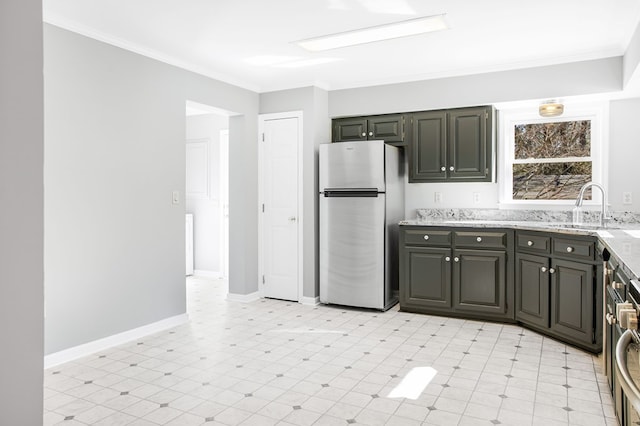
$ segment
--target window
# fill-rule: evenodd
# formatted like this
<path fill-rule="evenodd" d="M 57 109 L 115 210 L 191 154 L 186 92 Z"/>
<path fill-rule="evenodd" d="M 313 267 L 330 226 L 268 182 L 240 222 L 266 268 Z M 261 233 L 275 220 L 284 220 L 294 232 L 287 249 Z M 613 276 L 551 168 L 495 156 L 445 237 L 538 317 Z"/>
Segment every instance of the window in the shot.
<path fill-rule="evenodd" d="M 500 110 L 501 136 L 501 162 L 503 166 L 498 177 L 501 190 L 501 203 L 536 205 L 568 205 L 574 202 L 582 186 L 591 181 L 604 184 L 602 145 L 605 111 L 603 106 L 590 105 L 578 107 L 565 106 L 565 112 L 561 117 L 544 118 L 537 116 L 537 108 L 533 108 L 529 111 L 517 110 Z M 591 200 L 592 195 L 589 189 L 585 195 L 585 200 Z M 594 203 L 599 201 L 600 194 L 596 191 Z"/>

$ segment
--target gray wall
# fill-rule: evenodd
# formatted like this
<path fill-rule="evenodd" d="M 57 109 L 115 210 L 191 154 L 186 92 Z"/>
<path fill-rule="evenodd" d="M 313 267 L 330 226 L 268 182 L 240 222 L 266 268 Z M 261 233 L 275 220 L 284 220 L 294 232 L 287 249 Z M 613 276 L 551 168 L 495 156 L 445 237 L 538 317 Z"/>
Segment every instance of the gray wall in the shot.
<path fill-rule="evenodd" d="M 185 103 L 187 99 L 238 113 L 230 122 L 230 169 L 243 171 L 231 175 L 230 226 L 231 239 L 230 292 L 243 294 L 257 289 L 257 250 L 255 240 L 257 225 L 257 153 L 256 144 L 258 95 L 252 92 L 213 80 L 46 24 L 44 30 L 45 52 L 45 264 L 46 314 L 45 353 L 51 353 L 181 314 L 186 312 L 184 271 Z M 171 192 L 180 190 L 180 205 L 171 205 Z"/>
<path fill-rule="evenodd" d="M 371 87 L 330 91 L 329 96 L 329 117 L 396 112 L 416 111 L 443 108 L 470 106 L 531 99 L 541 99 L 622 91 L 622 57 L 615 57 L 606 59 L 570 63 L 566 64 L 506 71 Z"/>
<path fill-rule="evenodd" d="M 229 117 L 213 114 L 187 116 L 186 129 L 187 144 L 191 140 L 200 140 L 208 139 L 209 155 L 207 162 L 209 166 L 209 197 L 193 197 L 186 193 L 186 212 L 194 214 L 194 270 L 215 273 L 222 273 L 223 266 L 221 262 L 221 203 L 219 187 L 220 183 L 220 131 L 229 128 Z"/>
<path fill-rule="evenodd" d="M 330 143 L 330 121 L 328 117 L 328 92 L 315 87 L 296 89 L 265 93 L 260 95 L 260 114 L 296 111 L 303 111 L 303 197 L 303 239 L 304 243 L 303 252 L 303 263 L 304 273 L 303 296 L 308 297 L 316 297 L 318 293 L 317 258 L 316 254 L 318 230 L 317 224 L 318 212 L 318 174 L 317 170 L 318 158 L 318 147 L 320 143 Z"/>
<path fill-rule="evenodd" d="M 615 92 L 622 90 L 622 58 L 605 59 L 551 66 L 400 84 L 329 92 L 329 117 L 412 111 L 486 104 L 534 99 Z M 498 185 L 494 183 L 448 183 L 410 184 L 406 182 L 405 189 L 405 216 L 414 217 L 415 209 L 422 207 L 459 207 L 498 208 Z M 640 211 L 638 202 L 631 206 L 622 206 L 621 201 L 622 191 L 619 183 L 625 182 L 627 168 L 618 168 L 616 160 L 632 143 L 631 135 L 637 134 L 637 126 L 631 116 L 640 112 L 636 102 L 616 101 L 611 103 L 609 149 L 613 152 L 610 161 L 609 187 L 617 189 L 610 199 L 612 210 Z M 433 200 L 435 191 L 442 193 L 442 202 L 436 205 Z M 473 200 L 473 193 L 480 193 L 480 202 L 476 204 Z M 626 157 L 619 160 L 629 162 Z"/>
<path fill-rule="evenodd" d="M 42 3 L 38 0 L 3 0 L 0 4 L 0 143 L 0 252 L 0 335 L 3 339 L 0 354 L 0 425 L 28 426 L 42 424 L 43 408 L 43 175 L 43 150 Z"/>

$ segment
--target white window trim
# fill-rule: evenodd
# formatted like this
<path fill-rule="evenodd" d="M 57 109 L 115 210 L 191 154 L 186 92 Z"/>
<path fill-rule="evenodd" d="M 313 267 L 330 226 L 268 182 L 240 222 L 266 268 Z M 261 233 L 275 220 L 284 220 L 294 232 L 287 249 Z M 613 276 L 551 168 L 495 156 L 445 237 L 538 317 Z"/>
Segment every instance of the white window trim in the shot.
<path fill-rule="evenodd" d="M 512 165 L 514 161 L 514 134 L 513 129 L 516 124 L 525 124 L 566 121 L 591 120 L 591 156 L 583 158 L 592 160 L 592 181 L 601 184 L 608 193 L 608 177 L 605 169 L 608 155 L 608 138 L 609 106 L 608 102 L 565 104 L 565 110 L 562 116 L 549 119 L 541 117 L 537 114 L 537 108 L 499 109 L 498 114 L 498 150 L 499 166 L 497 172 L 499 196 L 499 207 L 505 209 L 531 208 L 556 209 L 565 209 L 574 205 L 574 200 L 512 200 Z M 599 205 L 601 201 L 601 195 L 599 191 L 593 191 L 593 200 L 585 200 L 584 205 L 591 206 Z"/>

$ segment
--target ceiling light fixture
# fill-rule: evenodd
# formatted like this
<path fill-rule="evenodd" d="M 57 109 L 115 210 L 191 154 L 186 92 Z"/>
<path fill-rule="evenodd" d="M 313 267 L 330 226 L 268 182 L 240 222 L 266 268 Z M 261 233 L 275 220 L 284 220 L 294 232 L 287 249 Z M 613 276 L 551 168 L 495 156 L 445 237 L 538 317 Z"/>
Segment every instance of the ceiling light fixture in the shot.
<path fill-rule="evenodd" d="M 376 26 L 314 38 L 297 41 L 295 43 L 306 50 L 314 52 L 335 49 L 350 46 L 427 33 L 430 32 L 448 29 L 448 26 L 444 18 L 446 14 L 441 14 L 402 21 L 394 23 Z"/>
<path fill-rule="evenodd" d="M 556 100 L 549 100 L 542 103 L 539 107 L 539 115 L 543 117 L 556 117 L 562 115 L 564 108 L 563 104 Z"/>

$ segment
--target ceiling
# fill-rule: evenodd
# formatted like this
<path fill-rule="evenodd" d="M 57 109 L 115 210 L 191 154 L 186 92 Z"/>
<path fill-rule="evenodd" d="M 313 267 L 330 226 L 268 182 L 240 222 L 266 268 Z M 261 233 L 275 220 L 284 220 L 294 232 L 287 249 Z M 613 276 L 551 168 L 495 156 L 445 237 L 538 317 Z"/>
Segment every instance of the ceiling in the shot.
<path fill-rule="evenodd" d="M 263 92 L 314 85 L 330 90 L 438 78 L 562 63 L 623 55 L 640 20 L 640 0 L 541 0 L 533 1 L 493 0 L 478 1 L 462 0 L 101 0 L 43 0 L 43 15 L 46 22 L 230 83 L 258 92 Z M 291 42 L 304 39 L 436 14 L 445 14 L 449 30 L 315 53 L 307 52 Z M 297 66 L 308 60 L 328 61 L 317 65 Z"/>

